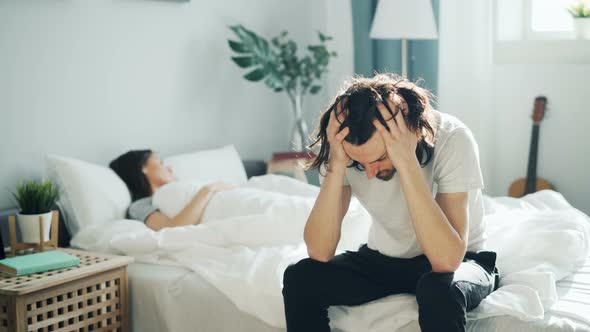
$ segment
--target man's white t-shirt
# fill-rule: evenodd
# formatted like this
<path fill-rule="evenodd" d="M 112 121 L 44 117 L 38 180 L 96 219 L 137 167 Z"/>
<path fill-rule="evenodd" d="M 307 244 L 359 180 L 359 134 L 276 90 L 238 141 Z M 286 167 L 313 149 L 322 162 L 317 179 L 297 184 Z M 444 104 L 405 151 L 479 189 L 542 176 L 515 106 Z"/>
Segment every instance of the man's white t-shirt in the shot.
<path fill-rule="evenodd" d="M 438 193 L 468 192 L 469 216 L 468 251 L 475 251 L 483 249 L 486 236 L 483 218 L 484 205 L 481 191 L 484 187 L 483 178 L 480 167 L 478 146 L 469 128 L 457 118 L 449 114 L 433 110 L 435 121 L 434 153 L 428 165 L 421 169 L 434 196 Z M 398 172 L 390 181 L 383 181 L 376 178 L 369 180 L 365 173 L 351 167 L 346 169 L 344 184 L 351 186 L 352 193 L 372 216 L 372 224 L 369 231 L 368 247 L 390 257 L 409 258 L 423 254 L 415 233 L 401 185 Z M 321 166 L 320 183 L 324 183 L 322 173 L 326 174 L 325 165 Z"/>

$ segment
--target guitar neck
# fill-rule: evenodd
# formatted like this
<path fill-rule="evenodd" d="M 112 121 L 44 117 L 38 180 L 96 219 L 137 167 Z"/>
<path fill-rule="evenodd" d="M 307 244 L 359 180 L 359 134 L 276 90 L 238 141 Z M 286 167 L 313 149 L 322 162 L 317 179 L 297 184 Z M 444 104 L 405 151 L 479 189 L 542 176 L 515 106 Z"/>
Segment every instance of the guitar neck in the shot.
<path fill-rule="evenodd" d="M 529 152 L 529 156 L 527 169 L 525 194 L 534 193 L 536 190 L 537 164 L 538 148 L 540 125 L 538 124 L 533 124 L 531 139 L 531 143 Z"/>

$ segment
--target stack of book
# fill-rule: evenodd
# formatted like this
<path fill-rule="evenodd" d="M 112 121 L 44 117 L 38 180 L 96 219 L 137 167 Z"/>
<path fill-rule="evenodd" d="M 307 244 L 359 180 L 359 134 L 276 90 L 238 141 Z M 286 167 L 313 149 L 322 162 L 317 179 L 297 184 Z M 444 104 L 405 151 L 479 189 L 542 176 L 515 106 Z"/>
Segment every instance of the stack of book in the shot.
<path fill-rule="evenodd" d="M 275 160 L 298 159 L 312 159 L 316 158 L 316 154 L 312 152 L 275 152 L 277 153 L 273 153 L 273 155 L 272 159 Z"/>
<path fill-rule="evenodd" d="M 51 251 L 43 252 L 8 258 L 0 260 L 0 272 L 13 276 L 20 276 L 34 273 L 38 273 L 80 265 L 80 261 L 79 257 L 62 252 L 58 250 L 53 250 Z"/>

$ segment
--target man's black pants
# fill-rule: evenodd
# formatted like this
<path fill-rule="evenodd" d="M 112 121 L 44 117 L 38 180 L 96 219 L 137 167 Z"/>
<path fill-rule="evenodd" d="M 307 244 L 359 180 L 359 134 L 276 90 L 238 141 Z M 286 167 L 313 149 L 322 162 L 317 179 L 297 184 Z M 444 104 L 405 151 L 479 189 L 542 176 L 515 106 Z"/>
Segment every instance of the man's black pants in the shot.
<path fill-rule="evenodd" d="M 465 331 L 466 312 L 474 308 L 497 287 L 498 274 L 495 267 L 496 253 L 487 251 L 468 252 L 458 270 L 453 273 L 434 273 L 426 256 L 422 255 L 408 259 L 389 257 L 369 248 L 364 244 L 356 252 L 348 251 L 335 257 L 326 263 L 307 258 L 289 266 L 284 272 L 283 293 L 287 326 L 287 332 L 319 332 L 330 331 L 327 307 L 335 305 L 358 305 L 390 295 L 402 293 L 415 293 L 419 308 L 419 323 L 422 331 Z"/>

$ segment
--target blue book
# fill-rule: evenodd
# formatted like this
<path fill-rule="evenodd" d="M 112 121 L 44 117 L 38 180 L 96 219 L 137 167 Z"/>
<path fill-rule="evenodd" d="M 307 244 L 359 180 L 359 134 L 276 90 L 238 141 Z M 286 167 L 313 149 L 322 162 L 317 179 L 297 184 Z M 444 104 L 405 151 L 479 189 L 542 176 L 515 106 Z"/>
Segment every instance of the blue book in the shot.
<path fill-rule="evenodd" d="M 12 276 L 19 276 L 65 268 L 79 265 L 80 261 L 79 257 L 56 250 L 49 251 L 31 254 L 8 258 L 0 260 L 0 272 L 8 274 Z"/>

